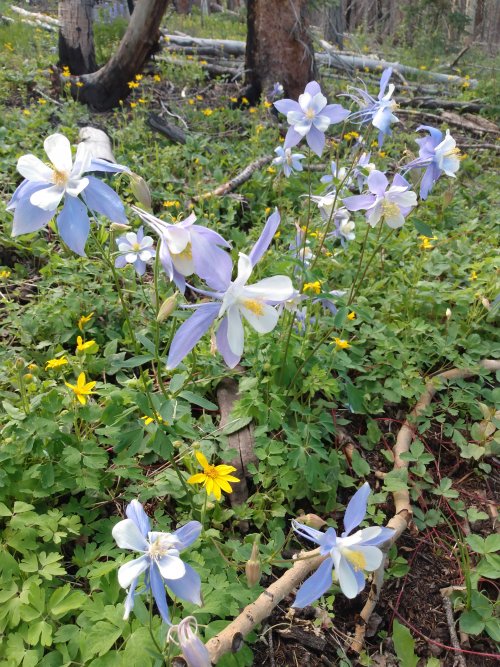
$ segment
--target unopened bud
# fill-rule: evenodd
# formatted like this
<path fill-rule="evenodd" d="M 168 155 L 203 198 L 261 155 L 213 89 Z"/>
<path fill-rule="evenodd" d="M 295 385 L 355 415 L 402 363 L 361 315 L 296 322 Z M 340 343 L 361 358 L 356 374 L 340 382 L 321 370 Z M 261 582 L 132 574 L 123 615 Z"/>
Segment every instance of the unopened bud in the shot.
<path fill-rule="evenodd" d="M 450 319 L 452 314 L 452 312 L 450 308 L 447 308 L 446 311 L 446 319 Z"/>
<path fill-rule="evenodd" d="M 177 292 L 166 299 L 161 306 L 158 313 L 157 318 L 157 322 L 162 322 L 166 320 L 170 316 L 177 306 L 177 302 L 179 293 Z"/>
<path fill-rule="evenodd" d="M 485 297 L 484 296 L 481 300 L 482 305 L 488 310 L 492 309 L 491 308 L 491 305 L 489 300 Z"/>
<path fill-rule="evenodd" d="M 26 373 L 23 377 L 24 381 L 28 383 L 29 383 L 33 382 L 34 378 L 33 374 L 29 373 Z"/>
<path fill-rule="evenodd" d="M 116 231 L 120 232 L 130 230 L 131 226 L 126 224 L 113 222 L 110 226 L 110 230 L 112 231 Z"/>
<path fill-rule="evenodd" d="M 132 172 L 129 176 L 130 178 L 130 187 L 133 194 L 142 206 L 147 209 L 152 209 L 152 200 L 150 191 L 148 186 L 145 180 L 140 176 Z"/>
<path fill-rule="evenodd" d="M 312 527 L 316 529 L 320 529 L 327 524 L 322 518 L 315 514 L 309 513 L 311 514 L 307 514 L 297 517 L 297 521 L 307 526 Z"/>
<path fill-rule="evenodd" d="M 259 553 L 259 545 L 260 537 L 258 534 L 254 540 L 250 557 L 245 566 L 245 573 L 249 587 L 252 587 L 259 583 L 261 578 L 261 567 Z"/>
<path fill-rule="evenodd" d="M 15 363 L 15 366 L 16 370 L 22 370 L 24 369 L 26 365 L 24 360 L 22 358 L 18 358 Z"/>

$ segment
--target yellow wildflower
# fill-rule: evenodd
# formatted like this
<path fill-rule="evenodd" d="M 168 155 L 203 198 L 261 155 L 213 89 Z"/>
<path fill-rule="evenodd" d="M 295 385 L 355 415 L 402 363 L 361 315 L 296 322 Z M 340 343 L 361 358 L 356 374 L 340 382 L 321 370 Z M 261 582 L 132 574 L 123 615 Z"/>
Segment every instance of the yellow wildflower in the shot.
<path fill-rule="evenodd" d="M 150 417 L 146 415 L 145 415 L 140 419 L 144 421 L 144 425 L 146 426 L 154 422 L 160 423 L 166 423 L 159 413 L 155 410 L 154 417 Z"/>
<path fill-rule="evenodd" d="M 202 111 L 203 114 L 208 117 L 209 116 L 213 114 L 213 110 L 208 108 Z"/>
<path fill-rule="evenodd" d="M 321 285 L 320 281 L 314 281 L 316 282 L 306 283 L 304 284 L 303 291 L 305 293 L 308 291 L 314 292 L 315 294 L 319 294 L 321 291 Z"/>
<path fill-rule="evenodd" d="M 93 340 L 88 341 L 84 342 L 81 336 L 77 336 L 77 344 L 76 351 L 83 352 L 87 350 L 95 345 L 95 341 Z"/>
<path fill-rule="evenodd" d="M 462 87 L 465 88 L 466 88 L 470 87 L 470 83 L 469 81 L 465 81 L 462 83 Z"/>
<path fill-rule="evenodd" d="M 8 279 L 11 275 L 11 271 L 9 270 L 4 270 L 0 271 L 0 278 L 3 279 Z"/>
<path fill-rule="evenodd" d="M 135 89 L 139 87 L 139 83 L 134 81 L 129 81 L 127 84 L 130 89 Z"/>
<path fill-rule="evenodd" d="M 87 402 L 87 396 L 93 394 L 92 390 L 97 382 L 93 381 L 86 383 L 85 373 L 81 372 L 77 380 L 76 386 L 66 382 L 64 384 L 74 392 L 75 396 L 82 405 L 85 405 Z"/>
<path fill-rule="evenodd" d="M 66 357 L 62 357 L 58 358 L 54 358 L 47 361 L 45 366 L 45 370 L 53 369 L 67 364 L 69 363 Z"/>
<path fill-rule="evenodd" d="M 205 60 L 200 60 L 199 63 L 201 65 L 206 65 L 207 63 L 207 61 Z"/>
<path fill-rule="evenodd" d="M 180 202 L 173 200 L 168 200 L 163 202 L 163 206 L 169 208 L 174 207 L 179 208 L 180 206 Z"/>
<path fill-rule="evenodd" d="M 87 315 L 82 315 L 78 321 L 78 327 L 82 332 L 83 330 L 85 325 L 92 319 L 94 315 L 94 311 Z"/>
<path fill-rule="evenodd" d="M 269 215 L 272 209 L 270 208 L 272 207 L 266 207 L 265 210 L 265 215 Z"/>
<path fill-rule="evenodd" d="M 48 102 L 43 98 L 39 98 L 38 101 L 39 104 L 44 105 Z"/>
<path fill-rule="evenodd" d="M 347 349 L 351 347 L 351 345 L 345 340 L 339 338 L 335 338 L 334 341 L 337 349 Z"/>
<path fill-rule="evenodd" d="M 203 100 L 203 96 L 201 95 L 196 95 L 196 99 L 199 101 Z"/>
<path fill-rule="evenodd" d="M 230 100 L 231 102 L 236 103 L 237 103 L 238 99 L 237 101 L 237 97 L 231 97 Z"/>
<path fill-rule="evenodd" d="M 428 237 L 424 235 L 420 235 L 419 237 L 422 241 L 420 245 L 420 248 L 424 250 L 433 249 L 434 245 L 430 242 L 435 239 L 436 241 L 437 237 Z"/>
<path fill-rule="evenodd" d="M 135 108 L 137 105 L 137 103 L 135 102 L 130 102 L 130 106 L 131 108 Z"/>
<path fill-rule="evenodd" d="M 138 101 L 141 104 L 146 104 L 146 100 L 142 98 L 139 98 Z"/>
<path fill-rule="evenodd" d="M 235 467 L 223 464 L 215 466 L 209 464 L 205 456 L 201 452 L 197 451 L 195 455 L 198 462 L 203 469 L 203 472 L 195 474 L 188 478 L 187 482 L 190 484 L 203 484 L 209 496 L 212 492 L 217 500 L 221 499 L 222 491 L 228 493 L 232 493 L 233 489 L 228 482 L 239 482 L 240 480 L 230 474 L 236 470 Z"/>
<path fill-rule="evenodd" d="M 70 71 L 68 66 L 63 66 L 62 71 L 62 76 L 66 77 L 70 77 L 71 76 Z"/>
<path fill-rule="evenodd" d="M 257 135 L 264 129 L 264 126 L 261 124 L 260 124 L 256 126 L 255 131 Z"/>
<path fill-rule="evenodd" d="M 250 107 L 249 110 L 250 113 L 256 113 L 258 111 L 256 107 Z"/>
<path fill-rule="evenodd" d="M 31 113 L 29 109 L 23 109 L 23 114 L 27 116 L 31 115 Z"/>
<path fill-rule="evenodd" d="M 356 313 L 353 311 L 348 314 L 347 319 L 352 321 L 353 320 L 356 318 Z"/>
<path fill-rule="evenodd" d="M 383 158 L 387 156 L 387 153 L 383 151 L 379 151 L 378 154 L 381 158 Z"/>
<path fill-rule="evenodd" d="M 418 67 L 420 68 L 418 69 L 423 70 L 427 70 L 427 66 L 426 65 L 422 65 Z"/>
<path fill-rule="evenodd" d="M 189 98 L 191 99 L 188 99 L 188 104 L 193 105 L 195 104 L 195 100 L 193 98 Z"/>
<path fill-rule="evenodd" d="M 135 80 L 139 82 L 140 81 L 143 79 L 143 75 L 141 74 L 136 74 L 135 76 Z"/>
<path fill-rule="evenodd" d="M 77 81 L 75 85 L 79 88 L 83 87 L 84 84 L 80 81 Z"/>
<path fill-rule="evenodd" d="M 241 99 L 241 103 L 247 105 L 249 104 L 249 100 L 245 97 L 242 97 Z"/>
<path fill-rule="evenodd" d="M 470 274 L 470 280 L 473 281 L 477 280 L 478 276 L 477 272 L 474 270 L 472 270 Z"/>
<path fill-rule="evenodd" d="M 5 48 L 10 51 L 14 51 L 14 48 L 10 42 L 8 42 L 4 44 Z"/>
<path fill-rule="evenodd" d="M 160 75 L 156 74 L 153 76 L 153 80 L 156 82 L 160 82 L 161 80 L 161 79 Z"/>
<path fill-rule="evenodd" d="M 266 100 L 264 102 L 264 107 L 267 108 L 271 108 L 273 106 L 272 103 Z"/>

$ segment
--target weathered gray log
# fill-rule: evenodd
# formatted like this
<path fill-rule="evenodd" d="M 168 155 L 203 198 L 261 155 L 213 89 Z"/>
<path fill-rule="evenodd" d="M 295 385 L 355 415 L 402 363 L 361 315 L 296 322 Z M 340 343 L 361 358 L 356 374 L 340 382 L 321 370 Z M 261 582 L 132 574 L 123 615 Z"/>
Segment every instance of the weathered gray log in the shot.
<path fill-rule="evenodd" d="M 108 135 L 104 131 L 94 127 L 87 126 L 80 129 L 79 134 L 79 143 L 85 143 L 94 159 L 103 159 L 112 162 L 116 162 L 112 149 L 111 141 Z"/>
<path fill-rule="evenodd" d="M 154 129 L 167 137 L 175 143 L 182 144 L 186 144 L 186 135 L 184 131 L 179 128 L 168 123 L 154 113 L 150 113 L 148 117 L 148 124 Z"/>
<path fill-rule="evenodd" d="M 10 9 L 16 13 L 28 19 L 41 21 L 41 22 L 46 24 L 50 24 L 56 27 L 60 26 L 59 20 L 49 15 L 37 12 L 33 12 L 29 11 L 15 5 L 10 5 Z"/>

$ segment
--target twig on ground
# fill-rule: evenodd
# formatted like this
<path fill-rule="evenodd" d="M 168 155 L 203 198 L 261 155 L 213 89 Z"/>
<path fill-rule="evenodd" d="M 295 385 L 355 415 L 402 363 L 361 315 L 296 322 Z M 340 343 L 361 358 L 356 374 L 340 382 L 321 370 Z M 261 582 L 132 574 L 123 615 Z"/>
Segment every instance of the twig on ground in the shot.
<path fill-rule="evenodd" d="M 232 179 L 214 189 L 213 191 L 203 194 L 193 198 L 194 201 L 210 198 L 210 197 L 223 196 L 231 192 L 250 179 L 253 173 L 267 164 L 271 162 L 274 156 L 270 155 L 259 158 L 251 163 Z"/>
<path fill-rule="evenodd" d="M 467 667 L 465 659 L 461 652 L 461 647 L 457 635 L 451 602 L 448 594 L 449 590 L 445 588 L 440 590 L 442 598 L 449 630 L 450 638 L 453 647 L 458 651 L 454 659 L 454 666 Z"/>

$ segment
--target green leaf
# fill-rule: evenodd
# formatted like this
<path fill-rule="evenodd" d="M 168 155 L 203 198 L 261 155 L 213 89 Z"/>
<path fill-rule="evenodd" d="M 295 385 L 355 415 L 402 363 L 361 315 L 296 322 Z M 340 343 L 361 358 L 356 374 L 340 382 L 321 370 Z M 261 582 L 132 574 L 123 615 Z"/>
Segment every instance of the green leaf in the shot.
<path fill-rule="evenodd" d="M 179 393 L 179 397 L 180 397 L 186 400 L 190 403 L 196 405 L 200 407 L 208 410 L 215 411 L 219 410 L 218 406 L 210 401 L 201 396 L 190 391 L 185 390 Z"/>
<path fill-rule="evenodd" d="M 393 625 L 393 640 L 396 653 L 402 667 L 416 667 L 418 662 L 418 658 L 415 653 L 415 642 L 408 628 L 395 619 Z"/>
<path fill-rule="evenodd" d="M 431 228 L 425 223 L 417 219 L 413 218 L 412 218 L 414 226 L 418 233 L 429 238 L 433 236 L 433 232 Z"/>
<path fill-rule="evenodd" d="M 12 513 L 4 503 L 0 502 L 0 516 L 12 516 Z"/>
<path fill-rule="evenodd" d="M 245 416 L 229 421 L 218 433 L 225 435 L 229 435 L 238 431 L 242 429 L 249 424 L 252 420 L 252 416 Z"/>
<path fill-rule="evenodd" d="M 485 546 L 485 542 L 483 538 L 475 534 L 471 534 L 466 537 L 467 542 L 473 551 L 479 554 L 483 554 L 486 553 Z"/>
<path fill-rule="evenodd" d="M 485 553 L 494 553 L 500 550 L 500 534 L 496 533 L 490 535 L 486 538 L 484 542 L 485 546 Z"/>
<path fill-rule="evenodd" d="M 48 605 L 49 611 L 54 618 L 60 618 L 71 610 L 78 609 L 84 604 L 86 597 L 84 593 L 80 591 L 71 591 L 71 586 L 67 584 L 57 589 L 56 589 L 50 598 Z"/>
<path fill-rule="evenodd" d="M 474 610 L 464 612 L 460 617 L 459 624 L 461 631 L 466 633 L 475 635 L 479 634 L 484 630 L 485 624 L 482 618 Z"/>
<path fill-rule="evenodd" d="M 352 412 L 357 413 L 365 413 L 364 398 L 363 392 L 359 389 L 354 386 L 351 382 L 347 381 L 345 385 L 349 406 Z"/>
<path fill-rule="evenodd" d="M 500 642 L 500 620 L 497 618 L 492 618 L 487 621 L 485 625 L 485 629 L 488 635 L 496 642 Z"/>
<path fill-rule="evenodd" d="M 359 477 L 363 477 L 367 476 L 370 472 L 370 467 L 366 460 L 365 460 L 355 448 L 352 453 L 352 466 L 354 471 Z"/>
<path fill-rule="evenodd" d="M 152 360 L 154 356 L 150 354 L 144 355 L 138 355 L 128 359 L 121 361 L 119 365 L 122 368 L 134 368 L 142 365 Z"/>

